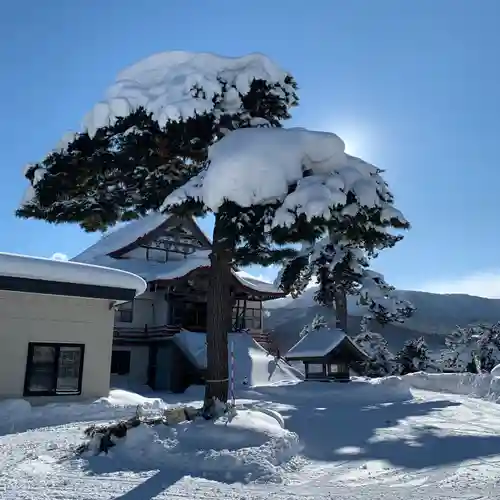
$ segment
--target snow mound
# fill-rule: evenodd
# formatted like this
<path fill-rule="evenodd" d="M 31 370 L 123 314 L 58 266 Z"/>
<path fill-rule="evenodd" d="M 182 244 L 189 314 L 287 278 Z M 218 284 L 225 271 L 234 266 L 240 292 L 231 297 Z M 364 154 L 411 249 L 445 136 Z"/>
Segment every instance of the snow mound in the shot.
<path fill-rule="evenodd" d="M 232 347 L 234 351 L 235 365 L 235 381 L 237 385 L 247 384 L 251 386 L 263 386 L 289 384 L 295 384 L 301 380 L 301 373 L 282 360 L 277 360 L 262 347 L 247 333 L 230 333 L 228 337 L 229 343 L 229 357 Z M 206 335 L 202 333 L 183 331 L 173 336 L 174 340 L 199 369 L 206 369 Z"/>
<path fill-rule="evenodd" d="M 143 425 L 130 430 L 125 438 L 117 441 L 117 446 L 111 449 L 108 457 L 98 456 L 88 458 L 90 468 L 98 466 L 103 459 L 108 462 L 111 456 L 116 467 L 122 470 L 141 470 L 164 469 L 181 476 L 196 476 L 228 483 L 258 481 L 281 482 L 285 467 L 300 451 L 299 439 L 295 433 L 283 429 L 274 417 L 258 411 L 241 410 L 230 420 L 223 418 L 213 421 L 198 420 L 191 422 L 184 422 L 176 426 L 150 426 Z"/>
<path fill-rule="evenodd" d="M 164 408 L 166 405 L 162 399 L 158 398 L 150 398 L 142 396 L 136 393 L 121 389 L 114 389 L 110 391 L 109 396 L 98 399 L 93 405 L 101 405 L 113 407 L 136 407 L 139 405 L 145 408 L 157 409 Z"/>
<path fill-rule="evenodd" d="M 173 51 L 155 54 L 132 65 L 118 74 L 115 82 L 107 91 L 105 100 L 96 104 L 89 114 L 84 118 L 84 127 L 92 137 L 98 128 L 111 124 L 119 117 L 126 116 L 137 107 L 145 107 L 162 126 L 170 119 L 174 120 L 212 111 L 214 95 L 221 94 L 222 86 L 221 81 L 227 82 L 228 86 L 233 88 L 226 94 L 222 107 L 228 113 L 238 112 L 241 107 L 241 94 L 247 94 L 254 78 L 281 85 L 273 90 L 281 97 L 286 90 L 293 95 L 294 89 L 284 81 L 288 74 L 272 62 L 267 56 L 255 53 L 240 57 L 225 57 L 209 53 L 193 53 L 181 51 Z"/>
<path fill-rule="evenodd" d="M 403 377 L 410 387 L 423 390 L 463 395 L 469 396 L 496 402 L 500 402 L 500 378 L 496 375 L 491 374 L 453 373 L 430 373 L 418 372 Z"/>
<path fill-rule="evenodd" d="M 165 408 L 167 404 L 161 399 L 142 396 L 134 392 L 118 389 L 110 390 L 109 396 L 100 398 L 92 402 L 69 402 L 53 403 L 37 406 L 31 406 L 29 402 L 23 399 L 12 399 L 0 401 L 0 432 L 8 433 L 19 432 L 24 429 L 37 428 L 43 426 L 63 425 L 83 421 L 111 420 L 124 418 L 128 418 L 133 415 L 138 405 L 145 411 Z"/>

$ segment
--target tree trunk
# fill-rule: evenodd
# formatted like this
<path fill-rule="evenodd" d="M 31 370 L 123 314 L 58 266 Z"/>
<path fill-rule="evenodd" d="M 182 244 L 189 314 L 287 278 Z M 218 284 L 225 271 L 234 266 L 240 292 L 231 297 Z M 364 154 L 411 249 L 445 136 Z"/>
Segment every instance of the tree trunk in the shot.
<path fill-rule="evenodd" d="M 231 268 L 231 252 L 223 246 L 218 217 L 216 217 L 214 232 L 212 252 L 210 256 L 211 265 L 207 297 L 207 366 L 205 392 L 205 407 L 209 405 L 214 398 L 226 403 L 228 397 L 229 376 L 228 369 L 228 332 L 231 327 L 232 313 L 231 309 L 232 305 L 231 286 L 232 279 Z"/>
<path fill-rule="evenodd" d="M 335 307 L 336 313 L 336 327 L 342 330 L 347 334 L 347 321 L 348 317 L 347 306 L 347 299 L 345 291 L 341 289 L 337 288 L 334 292 Z"/>

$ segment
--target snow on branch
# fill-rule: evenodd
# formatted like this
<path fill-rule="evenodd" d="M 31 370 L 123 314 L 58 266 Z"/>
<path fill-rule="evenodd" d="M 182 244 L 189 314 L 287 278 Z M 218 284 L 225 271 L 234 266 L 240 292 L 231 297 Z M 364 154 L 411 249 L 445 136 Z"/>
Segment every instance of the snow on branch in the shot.
<path fill-rule="evenodd" d="M 386 324 L 396 322 L 402 323 L 414 313 L 415 309 L 412 303 L 402 298 L 397 292 L 394 287 L 388 284 L 382 275 L 373 271 L 368 269 L 364 269 L 362 278 L 359 280 L 360 288 L 358 291 L 360 304 L 368 306 L 369 311 L 377 320 L 381 324 Z"/>
<path fill-rule="evenodd" d="M 310 221 L 315 218 L 329 220 L 333 217 L 343 219 L 371 209 L 379 209 L 379 221 L 381 226 L 388 220 L 397 220 L 402 227 L 409 225 L 403 215 L 391 205 L 392 198 L 377 168 L 359 159 L 346 154 L 344 142 L 334 133 L 312 131 L 301 128 L 244 128 L 231 132 L 209 148 L 206 168 L 188 183 L 175 191 L 165 199 L 162 211 L 192 199 L 203 202 L 212 212 L 217 212 L 224 203 L 230 201 L 242 207 L 280 203 L 271 222 L 271 227 L 292 227 L 301 216 Z"/>
<path fill-rule="evenodd" d="M 96 104 L 84 120 L 84 127 L 91 137 L 100 128 L 111 124 L 119 117 L 127 116 L 131 112 L 140 107 L 151 113 L 161 128 L 170 120 L 176 120 L 212 112 L 214 105 L 218 114 L 235 114 L 245 108 L 244 96 L 249 93 L 252 82 L 259 80 L 267 82 L 269 92 L 279 99 L 289 98 L 296 104 L 295 86 L 289 74 L 264 55 L 255 53 L 240 57 L 225 57 L 209 53 L 196 53 L 183 51 L 159 52 L 132 65 L 119 73 L 114 84 L 108 89 L 104 100 Z M 248 116 L 252 126 L 261 126 L 269 123 L 258 116 Z"/>
<path fill-rule="evenodd" d="M 367 308 L 367 314 L 370 318 L 374 318 L 381 324 L 397 322 L 402 322 L 413 314 L 415 307 L 401 296 L 392 286 L 387 283 L 381 274 L 369 269 L 370 260 L 361 245 L 339 235 L 330 235 L 325 237 L 313 244 L 303 246 L 297 257 L 286 263 L 278 278 L 280 286 L 288 293 L 297 296 L 304 291 L 311 279 L 315 278 L 319 285 L 314 299 L 319 303 L 326 305 L 333 303 L 333 290 L 341 290 L 349 295 L 358 296 L 358 304 Z"/>

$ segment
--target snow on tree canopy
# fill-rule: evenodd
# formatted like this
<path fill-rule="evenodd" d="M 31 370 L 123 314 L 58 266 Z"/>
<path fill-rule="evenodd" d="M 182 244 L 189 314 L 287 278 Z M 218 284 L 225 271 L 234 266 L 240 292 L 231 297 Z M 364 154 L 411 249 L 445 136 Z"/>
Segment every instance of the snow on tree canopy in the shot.
<path fill-rule="evenodd" d="M 291 226 L 298 215 L 304 214 L 309 220 L 314 217 L 330 218 L 332 207 L 346 206 L 348 191 L 356 196 L 356 207 L 350 210 L 354 215 L 360 207 L 387 209 L 383 216 L 397 219 L 403 224 L 407 222 L 399 211 L 386 202 L 387 187 L 376 167 L 345 153 L 345 143 L 334 133 L 312 131 L 302 128 L 243 128 L 231 132 L 209 148 L 207 168 L 167 197 L 161 209 L 166 210 L 169 206 L 178 205 L 190 199 L 201 201 L 215 213 L 225 201 L 231 201 L 243 207 L 247 207 L 281 201 L 281 207 L 276 211 L 273 226 Z M 295 189 L 289 194 L 289 187 L 295 184 Z"/>
<path fill-rule="evenodd" d="M 264 80 L 270 83 L 281 84 L 271 91 L 280 95 L 288 89 L 291 95 L 295 90 L 286 81 L 289 75 L 264 55 L 256 53 L 240 57 L 225 57 L 209 53 L 194 53 L 181 51 L 159 53 L 146 58 L 130 66 L 118 74 L 115 83 L 107 90 L 105 99 L 94 106 L 84 119 L 84 127 L 92 137 L 98 128 L 112 124 L 117 117 L 126 116 L 133 110 L 142 107 L 152 114 L 162 127 L 169 120 L 174 120 L 213 111 L 213 97 L 220 94 L 223 82 L 233 89 L 226 93 L 223 105 L 225 112 L 237 112 L 241 106 L 240 94 L 247 94 L 253 80 Z"/>

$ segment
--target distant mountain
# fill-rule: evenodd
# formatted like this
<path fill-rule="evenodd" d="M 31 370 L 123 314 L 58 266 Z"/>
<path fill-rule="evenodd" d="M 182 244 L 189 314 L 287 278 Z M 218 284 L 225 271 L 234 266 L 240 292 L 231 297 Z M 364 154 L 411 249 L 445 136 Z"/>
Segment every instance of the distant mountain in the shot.
<path fill-rule="evenodd" d="M 452 331 L 457 326 L 481 323 L 492 323 L 500 321 L 500 299 L 489 299 L 461 294 L 445 295 L 414 291 L 400 291 L 402 296 L 413 303 L 417 309 L 414 315 L 403 324 L 394 324 L 383 327 L 377 324 L 372 325 L 371 329 L 384 335 L 393 350 L 399 349 L 406 340 L 423 335 L 432 349 L 440 349 L 444 344 L 444 336 Z M 310 287 L 297 299 L 285 298 L 267 302 L 266 309 L 265 328 L 270 331 L 274 343 L 285 353 L 298 339 L 298 334 L 304 325 L 310 323 L 318 312 L 328 317 L 328 311 L 314 303 L 313 298 L 316 287 Z M 359 331 L 359 324 L 363 311 L 356 303 L 355 297 L 348 303 L 349 315 L 348 330 L 351 335 L 356 335 Z M 334 324 L 334 310 L 328 318 Z"/>

